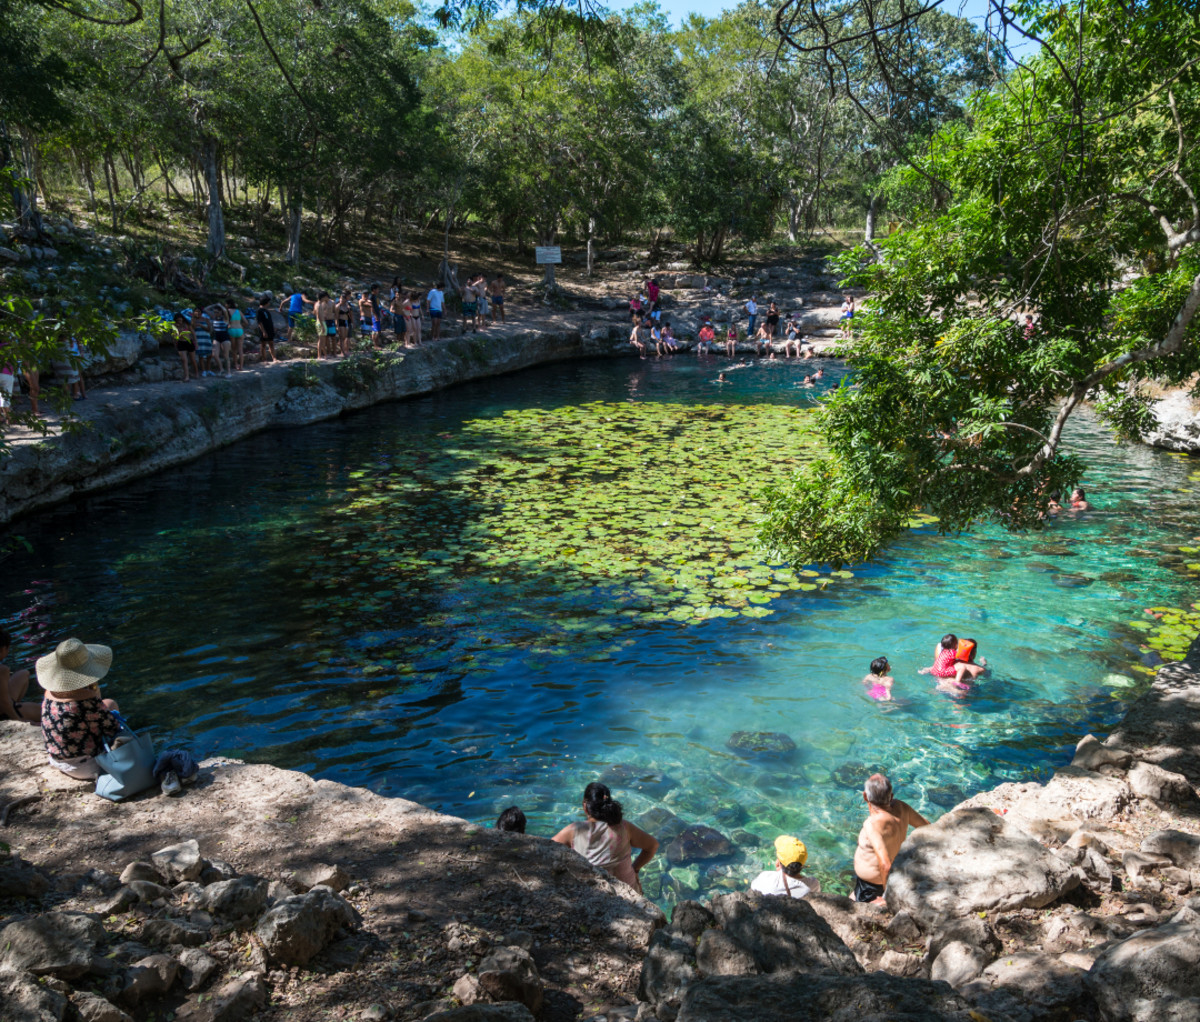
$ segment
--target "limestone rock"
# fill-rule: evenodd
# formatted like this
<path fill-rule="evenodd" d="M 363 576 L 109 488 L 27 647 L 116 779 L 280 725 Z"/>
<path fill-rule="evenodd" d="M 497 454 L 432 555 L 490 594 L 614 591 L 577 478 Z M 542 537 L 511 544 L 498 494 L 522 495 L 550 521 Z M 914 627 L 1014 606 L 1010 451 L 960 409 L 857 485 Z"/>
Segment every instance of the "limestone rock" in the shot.
<path fill-rule="evenodd" d="M 196 947 L 206 942 L 210 935 L 209 930 L 202 926 L 182 920 L 167 918 L 150 919 L 143 928 L 141 938 L 148 943 L 155 946 L 178 945 Z"/>
<path fill-rule="evenodd" d="M 979 978 L 965 987 L 961 992 L 986 1014 L 1003 1015 L 1034 1020 L 1053 1018 L 1073 1019 L 1092 1015 L 1091 996 L 1084 987 L 1085 971 L 1065 963 L 1054 956 L 1039 952 L 1022 952 L 1003 956 L 984 969 Z"/>
<path fill-rule="evenodd" d="M 686 988 L 700 977 L 697 967 L 695 943 L 667 930 L 659 930 L 652 936 L 647 953 L 643 961 L 638 991 L 639 998 L 651 1003 L 660 1013 L 669 1014 L 677 1011 Z"/>
<path fill-rule="evenodd" d="M 1003 945 L 988 922 L 975 914 L 950 920 L 937 930 L 930 940 L 928 951 L 929 961 L 933 961 L 947 945 L 953 942 L 960 942 L 986 953 L 988 962 L 994 959 L 1003 951 Z"/>
<path fill-rule="evenodd" d="M 1200 451 L 1200 409 L 1187 388 L 1183 387 L 1169 392 L 1151 406 L 1157 424 L 1143 437 L 1147 443 L 1175 451 Z"/>
<path fill-rule="evenodd" d="M 878 964 L 880 970 L 896 976 L 916 976 L 921 972 L 922 964 L 920 958 L 914 955 L 904 953 L 893 950 L 887 950 L 881 957 Z"/>
<path fill-rule="evenodd" d="M 528 952 L 532 952 L 535 942 L 534 936 L 530 933 L 520 930 L 515 930 L 504 935 L 502 942 L 504 946 L 518 947 Z"/>
<path fill-rule="evenodd" d="M 516 1002 L 508 1002 L 496 1004 L 485 1004 L 481 1003 L 427 1015 L 424 1022 L 534 1022 L 534 1017 L 524 1005 Z"/>
<path fill-rule="evenodd" d="M 544 986 L 531 956 L 520 948 L 500 948 L 481 961 L 478 970 L 478 980 L 481 987 L 494 1001 L 517 1001 L 523 1004 L 535 1015 L 540 1015 L 544 998 Z"/>
<path fill-rule="evenodd" d="M 134 963 L 128 971 L 125 985 L 121 992 L 121 1001 L 134 1007 L 147 997 L 158 997 L 168 992 L 178 976 L 179 964 L 174 958 L 165 954 L 155 954 Z"/>
<path fill-rule="evenodd" d="M 97 904 L 95 912 L 104 917 L 125 912 L 140 900 L 134 890 L 128 886 L 122 886 L 112 896 Z"/>
<path fill-rule="evenodd" d="M 678 780 L 654 768 L 626 763 L 617 763 L 605 770 L 599 780 L 612 788 L 624 791 L 635 791 L 656 799 L 661 797 L 678 785 Z"/>
<path fill-rule="evenodd" d="M 200 855 L 198 843 L 194 838 L 184 842 L 161 849 L 152 854 L 152 860 L 160 875 L 172 884 L 188 880 L 198 880 L 205 866 L 205 862 Z"/>
<path fill-rule="evenodd" d="M 255 932 L 273 961 L 285 965 L 306 965 L 341 929 L 354 929 L 359 923 L 358 913 L 347 902 L 328 888 L 316 887 L 307 893 L 286 898 L 267 911 L 258 922 Z"/>
<path fill-rule="evenodd" d="M 890 938 L 906 942 L 915 942 L 921 937 L 921 931 L 915 920 L 906 909 L 896 913 L 884 929 Z M 847 940 L 845 936 L 839 933 L 843 940 Z"/>
<path fill-rule="evenodd" d="M 16 1022 L 62 1022 L 67 1012 L 68 1003 L 62 995 L 45 987 L 29 973 L 23 970 L 14 970 L 0 964 L 0 1005 L 5 1011 L 5 1022 L 11 1017 Z"/>
<path fill-rule="evenodd" d="M 195 992 L 204 987 L 220 967 L 219 962 L 212 956 L 200 948 L 187 948 L 178 954 L 180 969 L 180 980 L 189 992 Z"/>
<path fill-rule="evenodd" d="M 878 972 L 863 976 L 788 976 L 722 977 L 702 980 L 687 988 L 677 1018 L 677 1022 L 831 1022 L 967 1022 L 967 1003 L 944 984 Z"/>
<path fill-rule="evenodd" d="M 860 974 L 863 970 L 849 950 L 820 915 L 804 900 L 764 896 L 749 891 L 715 897 L 710 905 L 721 930 L 707 930 L 700 941 L 701 947 L 718 932 L 747 954 L 758 973 L 805 972 L 850 975 Z M 703 973 L 698 950 L 697 960 Z"/>
<path fill-rule="evenodd" d="M 933 958 L 929 976 L 932 980 L 945 982 L 957 989 L 976 979 L 991 962 L 994 958 L 987 951 L 959 940 L 953 940 L 943 945 Z"/>
<path fill-rule="evenodd" d="M 1144 873 L 1151 873 L 1170 866 L 1172 862 L 1170 857 L 1160 854 L 1135 851 L 1130 850 L 1123 853 L 1122 860 L 1123 867 L 1131 879 L 1137 879 Z"/>
<path fill-rule="evenodd" d="M 80 991 L 72 995 L 71 1000 L 82 1022 L 133 1022 L 131 1016 L 104 998 L 90 992 Z"/>
<path fill-rule="evenodd" d="M 1133 756 L 1128 751 L 1112 748 L 1097 739 L 1089 733 L 1077 745 L 1071 766 L 1091 771 L 1098 771 L 1100 767 L 1109 766 L 1122 770 L 1129 768 Z"/>
<path fill-rule="evenodd" d="M 665 856 L 672 866 L 680 866 L 727 857 L 733 853 L 734 849 L 728 838 L 713 828 L 703 825 L 690 825 L 666 846 Z"/>
<path fill-rule="evenodd" d="M 697 941 L 706 930 L 716 925 L 716 920 L 712 912 L 705 906 L 698 902 L 689 900 L 677 903 L 673 909 L 670 927 L 672 931 L 693 941 Z"/>
<path fill-rule="evenodd" d="M 1150 835 L 1141 843 L 1140 852 L 1165 856 L 1176 866 L 1186 869 L 1200 869 L 1200 837 L 1177 830 L 1163 830 Z"/>
<path fill-rule="evenodd" d="M 1187 805 L 1196 801 L 1196 793 L 1185 776 L 1169 771 L 1150 763 L 1138 762 L 1129 771 L 1127 777 L 1131 789 L 1136 796 L 1162 804 Z"/>
<path fill-rule="evenodd" d="M 121 884 L 129 884 L 134 881 L 144 881 L 160 885 L 162 878 L 155 867 L 151 864 L 141 861 L 136 861 L 128 864 L 121 873 L 119 879 Z"/>
<path fill-rule="evenodd" d="M 727 747 L 745 756 L 780 759 L 790 759 L 796 751 L 796 744 L 790 736 L 782 733 L 763 731 L 735 731 L 727 741 Z"/>
<path fill-rule="evenodd" d="M 229 863 L 219 860 L 210 860 L 201 874 L 199 882 L 205 886 L 222 881 L 235 879 L 238 875 L 236 870 Z"/>
<path fill-rule="evenodd" d="M 203 888 L 201 902 L 205 909 L 221 919 L 236 922 L 258 916 L 267 905 L 268 884 L 265 880 L 248 877 L 240 877 L 235 879 L 218 881 Z"/>
<path fill-rule="evenodd" d="M 170 899 L 172 893 L 170 889 L 158 883 L 140 880 L 133 880 L 127 885 L 140 901 L 150 904 L 160 899 L 166 900 Z"/>
<path fill-rule="evenodd" d="M 267 1004 L 268 992 L 264 978 L 261 973 L 253 972 L 232 980 L 220 987 L 211 1000 L 203 1003 L 190 1003 L 176 1015 L 179 1022 L 238 1022 L 249 1017 Z"/>
<path fill-rule="evenodd" d="M 302 893 L 306 892 L 316 886 L 326 886 L 336 892 L 343 891 L 350 883 L 350 877 L 337 865 L 318 864 L 299 871 L 295 875 L 292 880 Z"/>
<path fill-rule="evenodd" d="M 45 876 L 34 867 L 22 861 L 15 855 L 0 855 L 0 898 L 13 897 L 36 897 L 44 892 L 49 885 Z"/>
<path fill-rule="evenodd" d="M 970 808 L 950 812 L 933 824 L 913 831 L 897 856 L 887 883 L 886 900 L 891 912 L 907 911 L 922 926 L 931 930 L 942 921 L 975 912 L 1043 907 L 1079 885 L 1080 874 L 1043 846 L 988 809 Z"/>
<path fill-rule="evenodd" d="M 94 947 L 105 935 L 100 923 L 81 913 L 54 912 L 13 922 L 0 931 L 0 966 L 16 971 L 26 971 L 36 976 L 50 975 L 70 981 L 94 970 Z"/>
<path fill-rule="evenodd" d="M 460 977 L 455 983 L 452 989 L 453 996 L 464 1005 L 469 1005 L 486 999 L 486 995 L 477 977 L 472 974 L 468 973 Z"/>
<path fill-rule="evenodd" d="M 1133 935 L 1106 948 L 1086 975 L 1086 983 L 1100 1006 L 1105 1022 L 1182 1022 L 1200 1017 L 1200 927 L 1193 923 L 1173 922 Z"/>

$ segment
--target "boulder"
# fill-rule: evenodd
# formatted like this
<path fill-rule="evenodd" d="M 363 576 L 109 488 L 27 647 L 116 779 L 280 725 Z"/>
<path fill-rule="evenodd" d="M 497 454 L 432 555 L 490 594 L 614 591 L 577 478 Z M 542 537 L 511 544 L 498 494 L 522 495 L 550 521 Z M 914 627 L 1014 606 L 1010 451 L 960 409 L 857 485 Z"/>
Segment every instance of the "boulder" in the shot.
<path fill-rule="evenodd" d="M 673 909 L 670 926 L 672 932 L 693 941 L 697 941 L 705 931 L 717 924 L 715 916 L 707 907 L 698 902 L 689 900 L 677 903 Z"/>
<path fill-rule="evenodd" d="M 352 906 L 328 888 L 316 887 L 309 892 L 284 899 L 269 910 L 261 917 L 254 931 L 273 962 L 284 965 L 306 965 L 340 930 L 356 928 L 360 919 Z"/>
<path fill-rule="evenodd" d="M 156 954 L 147 957 L 133 964 L 128 970 L 125 984 L 120 995 L 122 1002 L 135 1007 L 144 999 L 161 996 L 169 991 L 178 976 L 179 964 L 174 958 L 165 954 Z"/>
<path fill-rule="evenodd" d="M 895 976 L 915 976 L 920 974 L 922 967 L 921 957 L 893 950 L 888 950 L 879 958 L 878 969 Z"/>
<path fill-rule="evenodd" d="M 1187 805 L 1196 802 L 1196 793 L 1186 777 L 1150 763 L 1138 762 L 1129 771 L 1127 777 L 1130 788 L 1137 797 L 1168 805 Z"/>
<path fill-rule="evenodd" d="M 516 1001 L 522 1003 L 535 1015 L 540 1015 L 544 999 L 544 986 L 533 960 L 529 953 L 519 948 L 500 948 L 481 961 L 478 970 L 479 984 L 491 999 L 498 1001 Z"/>
<path fill-rule="evenodd" d="M 765 896 L 750 891 L 714 897 L 711 907 L 720 929 L 710 929 L 703 934 L 697 950 L 697 963 L 702 975 L 705 971 L 705 944 L 713 943 L 712 962 L 724 962 L 726 969 L 734 967 L 731 949 L 738 948 L 737 962 L 751 962 L 755 973 L 802 972 L 847 975 L 861 974 L 862 969 L 850 951 L 820 915 L 804 900 Z"/>
<path fill-rule="evenodd" d="M 603 772 L 600 777 L 601 782 L 618 791 L 635 791 L 654 799 L 660 798 L 677 785 L 677 780 L 654 768 L 625 763 L 620 763 L 612 766 Z"/>
<path fill-rule="evenodd" d="M 3 1017 L 6 1022 L 56 1022 L 62 1022 L 67 1013 L 68 1003 L 61 994 L 42 985 L 33 975 L 23 970 L 16 970 L 0 965 L 0 1008 L 4 1009 Z"/>
<path fill-rule="evenodd" d="M 158 883 L 140 880 L 133 880 L 127 886 L 135 894 L 140 901 L 150 904 L 160 899 L 169 900 L 172 893 L 170 889 Z"/>
<path fill-rule="evenodd" d="M 212 956 L 199 948 L 186 948 L 177 955 L 180 967 L 180 981 L 189 992 L 195 992 L 204 987 L 220 967 L 220 963 Z"/>
<path fill-rule="evenodd" d="M 220 987 L 209 1001 L 190 1003 L 175 1016 L 181 1022 L 239 1022 L 250 1017 L 266 1005 L 268 998 L 267 987 L 262 973 L 253 972 L 234 979 Z"/>
<path fill-rule="evenodd" d="M 266 908 L 269 884 L 264 880 L 250 877 L 239 877 L 234 879 L 218 881 L 203 888 L 201 903 L 206 910 L 221 919 L 236 922 L 256 917 Z"/>
<path fill-rule="evenodd" d="M 169 918 L 156 918 L 148 921 L 142 929 L 141 939 L 154 946 L 178 945 L 196 947 L 204 943 L 209 939 L 210 933 L 207 928 L 188 921 Z"/>
<path fill-rule="evenodd" d="M 845 944 L 853 948 L 858 941 L 884 926 L 884 917 L 881 908 L 859 903 L 845 896 L 822 892 L 808 896 L 804 901 L 818 913 Z M 897 933 L 889 932 L 889 936 L 902 940 L 911 939 L 900 935 L 901 930 L 915 936 L 917 932 L 914 924 L 910 932 L 906 925 L 911 922 L 911 917 L 905 912 L 895 917 L 899 920 Z"/>
<path fill-rule="evenodd" d="M 338 866 L 319 863 L 299 871 L 293 877 L 294 883 L 302 893 L 310 890 L 316 886 L 326 886 L 336 892 L 342 891 L 350 884 L 350 877 Z"/>
<path fill-rule="evenodd" d="M 1140 847 L 1140 852 L 1167 857 L 1175 866 L 1187 869 L 1200 869 L 1200 836 L 1176 830 L 1166 830 L 1153 833 L 1143 840 Z"/>
<path fill-rule="evenodd" d="M 1121 770 L 1127 769 L 1132 761 L 1132 754 L 1125 750 L 1113 748 L 1101 742 L 1089 733 L 1078 744 L 1070 766 L 1090 771 L 1100 771 L 1100 767 L 1111 767 Z"/>
<path fill-rule="evenodd" d="M 924 929 L 933 929 L 947 920 L 977 912 L 1044 907 L 1079 885 L 1081 875 L 1056 855 L 988 809 L 970 808 L 949 812 L 934 824 L 914 830 L 897 855 L 888 879 L 886 901 L 891 912 L 907 911 Z"/>
<path fill-rule="evenodd" d="M 835 1022 L 968 1022 L 967 1003 L 945 984 L 876 972 L 865 976 L 817 976 L 811 975 L 735 977 L 715 977 L 697 982 L 686 990 L 676 1021 L 680 1022 Z"/>
<path fill-rule="evenodd" d="M 796 751 L 797 747 L 793 739 L 783 733 L 764 731 L 735 731 L 727 741 L 727 747 L 744 756 L 779 759 L 790 759 Z"/>
<path fill-rule="evenodd" d="M 468 973 L 460 977 L 453 986 L 452 991 L 454 997 L 463 1005 L 470 1005 L 486 999 L 486 995 L 478 979 L 475 975 Z"/>
<path fill-rule="evenodd" d="M 85 991 L 74 992 L 71 998 L 72 1002 L 81 1022 L 133 1022 L 131 1016 L 101 996 Z"/>
<path fill-rule="evenodd" d="M 13 922 L 0 931 L 0 966 L 15 971 L 25 971 L 37 976 L 53 976 L 67 980 L 75 979 L 96 970 L 94 948 L 104 937 L 103 927 L 94 919 L 81 913 L 53 912 Z"/>
<path fill-rule="evenodd" d="M 980 948 L 955 939 L 944 945 L 932 960 L 929 976 L 932 980 L 945 982 L 957 989 L 977 978 L 993 959 L 992 955 Z"/>
<path fill-rule="evenodd" d="M 1129 850 L 1123 853 L 1122 858 L 1123 867 L 1130 878 L 1136 880 L 1144 873 L 1155 872 L 1172 865 L 1172 860 L 1169 856 Z"/>
<path fill-rule="evenodd" d="M 198 843 L 194 838 L 184 842 L 164 848 L 152 853 L 152 860 L 160 876 L 172 884 L 184 881 L 198 880 L 206 864 L 200 855 Z"/>
<path fill-rule="evenodd" d="M 1092 997 L 1084 985 L 1085 971 L 1042 952 L 1022 952 L 1002 956 L 984 969 L 979 978 L 966 986 L 961 992 L 986 1015 L 1034 1020 L 1091 1017 L 1093 1013 Z"/>
<path fill-rule="evenodd" d="M 135 881 L 144 881 L 161 885 L 162 878 L 155 867 L 151 864 L 141 861 L 136 861 L 128 864 L 121 873 L 119 877 L 120 884 L 129 884 Z"/>
<path fill-rule="evenodd" d="M 48 888 L 49 882 L 41 872 L 29 864 L 22 861 L 16 854 L 5 854 L 0 857 L 0 898 L 26 898 L 39 896 Z"/>
<path fill-rule="evenodd" d="M 668 930 L 658 930 L 653 935 L 643 961 L 638 990 L 638 998 L 650 1002 L 662 1018 L 677 1011 L 687 987 L 698 979 L 695 943 Z"/>
<path fill-rule="evenodd" d="M 701 862 L 728 857 L 733 853 L 734 849 L 728 838 L 713 828 L 703 825 L 692 825 L 687 827 L 673 840 L 666 846 L 665 855 L 671 866 L 681 866 L 696 862 Z"/>
<path fill-rule="evenodd" d="M 1183 1022 L 1200 1018 L 1200 925 L 1187 922 L 1172 922 L 1140 932 L 1107 947 L 1099 956 L 1086 976 L 1085 982 L 1098 1003 L 1105 1022 Z"/>
<path fill-rule="evenodd" d="M 225 880 L 235 879 L 238 875 L 235 869 L 229 863 L 219 860 L 210 860 L 200 875 L 199 882 L 205 886 Z"/>
<path fill-rule="evenodd" d="M 931 963 L 949 943 L 960 942 L 984 952 L 988 961 L 995 959 L 1003 951 L 1003 945 L 988 922 L 977 915 L 972 915 L 952 919 L 938 929 L 930 939 L 928 950 L 928 958 Z"/>
<path fill-rule="evenodd" d="M 534 1017 L 523 1004 L 511 1002 L 496 1004 L 476 1004 L 427 1015 L 424 1022 L 534 1022 Z"/>

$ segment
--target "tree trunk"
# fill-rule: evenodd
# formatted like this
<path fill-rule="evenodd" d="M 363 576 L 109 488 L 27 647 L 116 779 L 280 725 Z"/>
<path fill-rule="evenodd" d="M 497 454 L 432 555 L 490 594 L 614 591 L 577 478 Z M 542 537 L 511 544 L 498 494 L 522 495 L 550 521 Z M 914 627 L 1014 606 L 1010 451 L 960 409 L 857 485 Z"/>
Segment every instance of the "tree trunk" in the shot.
<path fill-rule="evenodd" d="M 872 194 L 867 212 L 864 241 L 870 246 L 874 247 L 874 242 L 877 224 L 877 218 L 884 208 L 884 196 Z"/>
<path fill-rule="evenodd" d="M 89 210 L 94 212 L 96 208 L 96 198 L 95 183 L 90 157 L 80 155 L 78 157 L 82 174 L 88 193 L 89 198 L 88 205 Z"/>
<path fill-rule="evenodd" d="M 109 154 L 105 153 L 103 159 L 103 166 L 109 201 L 112 229 L 115 233 L 118 228 L 117 213 L 115 199 L 115 171 Z"/>
<path fill-rule="evenodd" d="M 544 286 L 547 293 L 553 292 L 556 288 L 556 264 L 549 262 L 544 264 Z M 542 231 L 540 244 L 544 246 L 549 246 L 553 245 L 556 237 L 556 231 L 552 229 Z"/>
<path fill-rule="evenodd" d="M 202 151 L 203 155 L 205 177 L 208 188 L 208 205 L 207 209 L 208 227 L 208 235 L 207 250 L 211 255 L 220 256 L 225 253 L 226 239 L 221 195 L 222 191 L 218 143 L 215 137 L 210 136 L 205 138 Z"/>
<path fill-rule="evenodd" d="M 14 208 L 19 218 L 20 226 L 24 229 L 35 231 L 40 239 L 43 235 L 43 229 L 36 203 L 36 195 L 30 187 L 25 173 L 17 162 L 16 143 L 10 134 L 6 123 L 0 120 L 0 166 L 7 170 Z"/>
<path fill-rule="evenodd" d="M 595 220 L 595 216 L 589 216 L 586 255 L 586 275 L 591 278 L 593 274 L 594 256 L 594 244 Z"/>
<path fill-rule="evenodd" d="M 300 186 L 291 183 L 282 189 L 287 242 L 285 254 L 285 260 L 292 265 L 299 265 L 300 259 L 300 241 L 302 218 L 302 190 Z"/>

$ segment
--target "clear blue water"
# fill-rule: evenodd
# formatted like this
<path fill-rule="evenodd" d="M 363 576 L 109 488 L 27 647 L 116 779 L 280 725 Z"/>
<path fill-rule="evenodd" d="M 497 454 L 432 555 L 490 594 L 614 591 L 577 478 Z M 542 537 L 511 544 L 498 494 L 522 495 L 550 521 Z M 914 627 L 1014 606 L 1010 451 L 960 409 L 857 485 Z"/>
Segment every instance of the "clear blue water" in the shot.
<path fill-rule="evenodd" d="M 1200 534 L 1200 508 L 1186 478 L 1197 462 L 1114 441 L 1084 417 L 1069 439 L 1095 466 L 1088 484 L 1096 511 L 1055 521 L 1042 534 L 1014 536 L 990 527 L 957 539 L 916 530 L 877 563 L 822 591 L 784 593 L 769 616 L 691 622 L 627 620 L 617 642 L 540 643 L 526 636 L 485 657 L 465 658 L 493 636 L 514 639 L 513 608 L 473 580 L 447 574 L 430 583 L 428 601 L 447 611 L 424 632 L 421 661 L 401 675 L 370 668 L 372 650 L 411 623 L 343 599 L 335 584 L 315 598 L 305 579 L 325 575 L 331 554 L 327 532 L 343 522 L 351 474 L 405 452 L 452 444 L 469 425 L 520 407 L 550 409 L 596 401 L 803 404 L 813 395 L 794 386 L 807 367 L 758 365 L 733 373 L 727 387 L 711 382 L 725 361 L 567 363 L 486 381 L 302 430 L 264 434 L 147 480 L 48 512 L 15 528 L 34 548 L 6 561 L 0 588 L 0 620 L 19 637 L 11 665 L 47 651 L 69 633 L 114 645 L 117 659 L 107 687 L 137 724 L 154 724 L 159 741 L 283 766 L 413 799 L 448 813 L 488 822 L 509 803 L 523 806 L 534 831 L 548 835 L 574 816 L 583 785 L 608 771 L 629 814 L 665 831 L 664 809 L 686 823 L 706 823 L 733 837 L 739 851 L 723 861 L 671 869 L 662 856 L 646 873 L 648 892 L 666 902 L 716 887 L 741 885 L 769 859 L 768 843 L 784 830 L 804 838 L 815 871 L 830 881 L 848 866 L 861 813 L 858 791 L 869 767 L 885 767 L 903 797 L 931 816 L 966 795 L 1004 780 L 1039 776 L 1066 760 L 1080 734 L 1110 728 L 1146 677 L 1132 668 L 1153 663 L 1127 625 L 1145 607 L 1194 600 L 1175 548 Z M 949 698 L 916 673 L 946 630 L 976 637 L 995 671 L 966 698 Z M 738 730 L 783 732 L 798 746 L 787 759 L 747 758 L 726 744 Z M 897 681 L 893 705 L 872 702 L 860 682 L 871 658 L 889 655 Z M 453 608 L 470 604 L 470 628 Z M 689 439 L 664 434 L 663 448 Z"/>

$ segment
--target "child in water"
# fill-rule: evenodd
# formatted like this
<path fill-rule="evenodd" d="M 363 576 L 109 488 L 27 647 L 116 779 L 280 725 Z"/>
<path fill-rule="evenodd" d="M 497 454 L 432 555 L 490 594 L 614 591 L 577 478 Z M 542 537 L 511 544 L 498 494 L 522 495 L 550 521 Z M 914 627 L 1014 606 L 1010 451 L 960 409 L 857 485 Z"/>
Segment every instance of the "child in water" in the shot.
<path fill-rule="evenodd" d="M 918 673 L 931 674 L 940 680 L 938 688 L 947 691 L 968 691 L 971 687 L 970 683 L 977 679 L 987 669 L 987 660 L 981 657 L 976 663 L 977 643 L 972 639 L 963 639 L 963 648 L 960 652 L 958 639 L 953 633 L 947 633 L 935 648 L 933 667 L 921 668 Z"/>
<path fill-rule="evenodd" d="M 868 696 L 877 701 L 888 701 L 892 700 L 891 691 L 895 679 L 889 675 L 890 665 L 886 657 L 878 657 L 870 663 L 870 672 L 863 678 L 863 683 L 868 686 Z"/>

